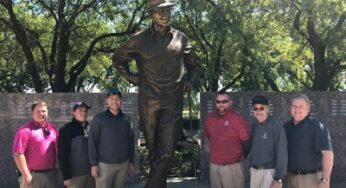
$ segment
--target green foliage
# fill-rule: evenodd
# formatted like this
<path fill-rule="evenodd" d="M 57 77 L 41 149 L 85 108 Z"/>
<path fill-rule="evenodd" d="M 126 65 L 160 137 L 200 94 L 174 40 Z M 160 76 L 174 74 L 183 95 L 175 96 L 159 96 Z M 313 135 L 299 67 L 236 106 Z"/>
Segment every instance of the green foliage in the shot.
<path fill-rule="evenodd" d="M 172 162 L 172 166 L 170 172 L 171 176 L 178 177 L 195 177 L 197 172 L 197 168 L 196 165 L 199 164 L 199 150 L 195 148 L 190 149 L 184 148 L 178 148 L 175 152 L 175 154 Z"/>
<path fill-rule="evenodd" d="M 148 157 L 149 152 L 148 151 L 145 147 L 139 147 L 139 152 L 138 152 L 140 163 L 140 167 L 139 165 L 140 170 L 140 174 L 144 176 L 145 176 L 149 175 L 150 169 Z"/>
<path fill-rule="evenodd" d="M 175 152 L 171 167 L 171 169 L 169 173 L 169 176 L 178 177 L 191 177 L 196 176 L 198 169 L 197 165 L 199 165 L 199 150 L 197 146 L 196 147 L 188 148 L 178 148 Z M 148 151 L 145 147 L 141 147 L 139 148 L 140 168 L 140 173 L 142 176 L 146 176 L 149 174 L 149 170 Z"/>
<path fill-rule="evenodd" d="M 22 62 L 24 61 L 20 47 L 15 43 L 12 42 L 14 37 L 11 32 L 7 31 L 8 30 L 3 30 L 0 34 L 0 88 L 0 92 L 24 92 L 32 88 L 32 84 L 30 76 L 26 71 L 26 66 Z"/>
<path fill-rule="evenodd" d="M 137 31 L 144 17 L 143 8 L 143 1 L 139 0 L 130 0 L 109 2 L 89 0 L 87 1 L 31 1 L 21 0 L 12 2 L 14 14 L 11 13 L 11 7 L 7 6 L 10 0 L 5 0 L 0 2 L 0 31 L 12 32 L 11 45 L 8 45 L 4 48 L 0 49 L 0 53 L 4 53 L 13 46 L 17 45 L 20 53 L 15 54 L 22 56 L 20 61 L 26 69 L 23 73 L 25 73 L 32 77 L 39 78 L 26 85 L 40 91 L 67 92 L 86 92 L 91 91 L 96 87 L 104 88 L 110 85 L 120 85 L 128 90 L 129 84 L 123 82 L 118 82 L 118 79 L 109 78 L 109 73 L 108 69 L 112 68 L 111 61 L 111 55 L 119 45 L 123 42 L 125 38 Z M 115 77 L 120 77 L 113 70 Z M 9 91 L 14 89 L 7 89 L 1 85 L 5 90 Z M 106 85 L 104 79 L 109 79 Z M 19 27 L 10 27 L 14 25 Z"/>
<path fill-rule="evenodd" d="M 226 0 L 208 0 L 206 1 L 175 1 L 176 5 L 173 14 L 173 26 L 183 31 L 189 36 L 204 69 L 203 74 L 194 91 L 216 91 L 222 89 L 237 91 L 259 90 L 278 91 L 319 90 L 343 90 L 345 86 L 346 50 L 346 3 L 342 0 L 295 0 L 272 0 L 247 1 L 239 0 L 232 1 Z M 128 91 L 131 85 L 120 77 L 111 65 L 111 54 L 134 33 L 151 25 L 147 15 L 146 6 L 141 6 L 144 0 L 98 1 L 75 1 L 65 0 L 66 4 L 61 21 L 57 15 L 57 9 L 59 1 L 32 1 L 20 0 L 13 1 L 14 13 L 28 36 L 28 46 L 34 57 L 34 61 L 45 91 L 54 90 L 58 84 L 56 78 L 64 73 L 64 78 L 60 84 L 65 86 L 66 91 L 86 92 L 91 91 L 96 87 L 102 91 L 115 86 L 121 87 L 124 91 Z M 0 54 L 1 72 L 0 91 L 7 92 L 32 90 L 35 85 L 32 73 L 29 69 L 28 57 L 18 39 L 10 26 L 10 15 L 5 7 L 7 0 L 3 0 L 0 4 Z M 54 44 L 54 33 L 62 31 L 57 29 L 57 23 L 70 23 L 68 40 L 64 47 L 54 51 L 60 44 Z M 120 34 L 103 38 L 95 43 L 95 39 L 101 36 L 115 33 Z M 59 66 L 63 68 L 63 73 L 54 72 Z M 195 105 L 197 98 L 193 97 L 193 108 L 199 108 Z M 136 65 L 131 62 L 131 69 L 136 71 Z M 76 81 L 72 83 L 75 72 L 78 76 Z M 76 66 L 83 71 L 76 73 Z M 90 7 L 83 9 L 83 7 L 90 3 Z M 72 89 L 66 86 L 73 85 Z M 18 67 L 15 71 L 12 67 Z M 75 15 L 75 19 L 70 19 Z M 66 49 L 66 53 L 61 52 Z"/>

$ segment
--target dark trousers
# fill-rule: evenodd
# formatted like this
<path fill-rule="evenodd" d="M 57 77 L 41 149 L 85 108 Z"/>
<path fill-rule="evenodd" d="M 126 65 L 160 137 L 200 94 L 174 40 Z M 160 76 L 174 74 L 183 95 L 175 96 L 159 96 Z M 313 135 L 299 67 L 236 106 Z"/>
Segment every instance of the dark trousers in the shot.
<path fill-rule="evenodd" d="M 149 153 L 150 172 L 148 181 L 145 187 L 148 188 L 167 188 L 166 180 L 167 176 L 176 146 L 179 132 L 182 125 L 182 100 L 179 104 L 179 102 L 166 101 L 166 103 L 158 100 L 143 98 L 139 97 L 140 125 L 146 139 L 146 143 Z"/>

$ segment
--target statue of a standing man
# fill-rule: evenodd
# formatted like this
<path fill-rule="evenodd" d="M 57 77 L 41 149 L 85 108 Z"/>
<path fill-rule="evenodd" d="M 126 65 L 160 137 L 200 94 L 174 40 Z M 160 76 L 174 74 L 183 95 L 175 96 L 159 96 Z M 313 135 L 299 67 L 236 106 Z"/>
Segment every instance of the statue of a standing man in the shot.
<path fill-rule="evenodd" d="M 177 138 L 182 124 L 183 92 L 192 89 L 192 84 L 197 78 L 201 71 L 201 66 L 193 52 L 189 39 L 184 33 L 170 26 L 171 20 L 171 11 L 174 4 L 168 0 L 148 0 L 149 9 L 149 13 L 152 20 L 152 26 L 134 36 L 115 53 L 113 57 L 113 63 L 118 72 L 131 83 L 139 86 L 139 98 L 138 100 L 141 130 L 143 131 L 149 151 L 150 172 L 148 181 L 146 185 L 147 188 L 165 188 L 167 175 L 177 142 Z M 136 62 L 138 73 L 134 73 L 129 70 L 129 62 L 134 59 Z M 187 78 L 184 78 L 185 67 L 187 70 Z"/>

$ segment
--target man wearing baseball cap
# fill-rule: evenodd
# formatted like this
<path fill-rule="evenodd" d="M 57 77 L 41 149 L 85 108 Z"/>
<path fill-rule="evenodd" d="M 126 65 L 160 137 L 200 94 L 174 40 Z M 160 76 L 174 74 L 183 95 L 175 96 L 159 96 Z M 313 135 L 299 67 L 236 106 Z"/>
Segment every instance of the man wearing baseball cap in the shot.
<path fill-rule="evenodd" d="M 278 188 L 282 187 L 282 180 L 286 174 L 287 164 L 287 144 L 285 132 L 282 123 L 275 118 L 270 115 L 269 106 L 269 102 L 267 98 L 261 95 L 253 97 L 252 102 L 253 113 L 255 120 L 252 124 L 252 147 L 250 153 L 247 158 L 251 165 L 250 172 L 250 188 Z"/>
<path fill-rule="evenodd" d="M 95 183 L 94 178 L 91 176 L 90 171 L 91 166 L 89 161 L 88 150 L 88 140 L 89 124 L 87 120 L 89 110 L 90 106 L 84 102 L 78 102 L 73 105 L 72 112 L 73 117 L 72 121 L 66 124 L 59 130 L 58 149 L 58 157 L 60 164 L 64 182 L 64 185 L 69 188 L 95 188 Z"/>
<path fill-rule="evenodd" d="M 118 88 L 108 90 L 107 94 L 106 103 L 108 108 L 104 111 L 96 115 L 93 119 L 90 126 L 89 141 L 89 158 L 92 166 L 91 169 L 91 173 L 96 182 L 96 188 L 120 188 L 124 187 L 128 174 L 132 174 L 134 169 L 133 162 L 134 164 L 134 133 L 130 118 L 122 112 L 121 108 L 122 102 L 122 94 Z"/>
<path fill-rule="evenodd" d="M 194 53 L 190 42 L 187 36 L 182 32 L 170 26 L 171 22 L 171 11 L 174 4 L 168 0 L 148 0 L 149 13 L 152 21 L 151 27 L 135 35 L 116 52 L 113 57 L 113 64 L 120 74 L 131 83 L 138 86 L 139 90 L 139 97 L 138 101 L 140 120 L 140 127 L 144 134 L 149 152 L 150 172 L 148 181 L 146 187 L 153 188 L 159 187 L 161 188 L 166 187 L 166 179 L 174 152 L 176 146 L 179 130 L 182 124 L 182 119 L 183 97 L 184 91 L 189 91 L 201 72 L 201 66 Z M 129 63 L 133 60 L 137 63 L 138 73 L 130 72 Z M 186 69 L 188 77 L 183 77 Z"/>

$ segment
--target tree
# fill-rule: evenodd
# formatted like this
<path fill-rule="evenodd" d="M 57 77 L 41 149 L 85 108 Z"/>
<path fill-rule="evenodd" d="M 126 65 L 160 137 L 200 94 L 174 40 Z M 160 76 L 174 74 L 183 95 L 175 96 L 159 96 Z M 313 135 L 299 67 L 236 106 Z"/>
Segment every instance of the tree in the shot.
<path fill-rule="evenodd" d="M 300 1 L 253 1 L 249 2 L 239 1 L 220 1 L 206 0 L 193 4 L 192 2 L 186 3 L 192 5 L 187 9 L 196 10 L 193 14 L 189 14 L 186 19 L 194 19 L 189 25 L 194 37 L 202 50 L 201 56 L 203 60 L 206 71 L 204 87 L 208 91 L 216 91 L 217 87 L 223 86 L 222 90 L 230 89 L 235 90 L 263 90 L 286 91 L 306 89 L 311 90 L 334 90 L 343 88 L 343 70 L 345 66 L 345 1 L 314 1 L 310 0 Z M 307 26 L 302 28 L 302 24 Z"/>
<path fill-rule="evenodd" d="M 174 12 L 173 26 L 185 32 L 191 40 L 201 61 L 204 71 L 196 90 L 203 91 L 231 90 L 236 91 L 263 90 L 272 91 L 321 90 L 337 90 L 345 88 L 346 49 L 345 2 L 341 0 L 276 0 L 272 1 L 262 0 L 256 1 L 230 0 L 191 0 L 189 1 L 176 1 Z M 91 91 L 95 85 L 102 90 L 117 85 L 126 91 L 131 86 L 116 73 L 112 66 L 110 55 L 115 49 L 143 26 L 148 27 L 150 22 L 145 21 L 146 15 L 145 0 L 123 0 L 115 1 L 87 0 L 83 1 L 65 0 L 56 1 L 50 0 L 0 0 L 0 29 L 1 33 L 0 40 L 0 63 L 15 65 L 19 70 L 11 70 L 12 66 L 2 66 L 0 70 L 4 91 L 24 91 L 33 88 L 37 93 L 49 90 L 56 92 L 70 92 Z M 13 76 L 7 76 L 9 72 L 18 75 L 21 82 Z M 137 69 L 133 63 L 132 68 Z"/>
<path fill-rule="evenodd" d="M 301 36 L 295 40 L 302 40 L 302 42 L 307 43 L 307 46 L 313 55 L 313 59 L 306 63 L 306 71 L 309 79 L 312 83 L 310 89 L 316 91 L 335 90 L 339 88 L 342 81 L 339 76 L 346 67 L 346 28 L 345 24 L 346 14 L 346 5 L 345 1 L 336 1 L 292 0 L 290 9 L 288 11 L 293 17 L 292 21 L 295 31 Z"/>
<path fill-rule="evenodd" d="M 221 85 L 225 85 L 229 84 L 230 79 L 225 77 L 226 72 L 232 72 L 236 76 L 232 76 L 231 86 L 232 84 L 241 78 L 243 71 L 239 71 L 243 66 L 238 67 L 236 66 L 230 69 L 229 65 L 233 64 L 240 65 L 236 62 L 243 58 L 241 55 L 234 58 L 229 58 L 229 56 L 237 53 L 238 49 L 234 48 L 233 44 L 234 40 L 241 39 L 239 35 L 239 27 L 238 23 L 241 22 L 233 15 L 237 13 L 232 9 L 229 1 L 218 1 L 219 5 L 211 1 L 183 1 L 180 8 L 182 13 L 178 20 L 179 22 L 180 29 L 186 32 L 193 42 L 204 68 L 204 73 L 202 76 L 199 90 L 210 91 L 217 91 Z M 230 19 L 223 14 L 228 11 L 231 14 Z M 227 50 L 233 50 L 230 52 Z"/>
<path fill-rule="evenodd" d="M 5 0 L 0 0 L 0 8 L 6 10 L 0 14 L 0 23 L 8 29 L 12 31 L 26 61 L 27 68 L 28 72 L 32 79 L 34 90 L 37 92 L 43 92 L 49 90 L 56 92 L 74 92 L 78 90 L 86 77 L 80 76 L 90 61 L 102 59 L 102 53 L 109 54 L 115 50 L 112 44 L 116 41 L 116 37 L 132 34 L 137 31 L 146 16 L 143 8 L 146 2 L 138 0 L 125 0 L 117 2 L 113 2 L 93 0 L 84 1 L 62 0 L 57 1 L 51 0 L 46 1 L 41 0 L 29 1 L 21 0 L 17 1 Z"/>

